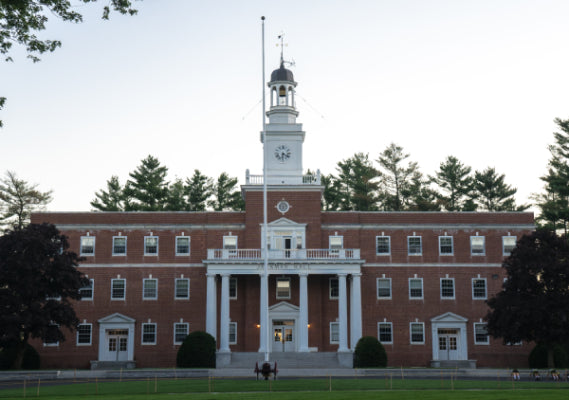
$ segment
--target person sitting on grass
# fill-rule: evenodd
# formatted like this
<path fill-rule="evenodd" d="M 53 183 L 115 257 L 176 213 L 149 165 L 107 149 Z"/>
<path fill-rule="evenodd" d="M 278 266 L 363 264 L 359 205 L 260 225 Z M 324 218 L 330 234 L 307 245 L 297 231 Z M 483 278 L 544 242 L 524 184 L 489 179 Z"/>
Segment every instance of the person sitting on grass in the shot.
<path fill-rule="evenodd" d="M 512 374 L 512 379 L 514 380 L 518 380 L 519 382 L 520 378 L 520 374 L 518 370 L 519 369 L 513 369 Z"/>

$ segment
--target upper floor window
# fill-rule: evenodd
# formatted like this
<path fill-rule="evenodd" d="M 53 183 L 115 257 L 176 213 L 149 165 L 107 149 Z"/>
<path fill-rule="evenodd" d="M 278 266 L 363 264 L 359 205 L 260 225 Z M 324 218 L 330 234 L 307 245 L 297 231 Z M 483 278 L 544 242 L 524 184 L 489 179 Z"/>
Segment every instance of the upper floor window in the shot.
<path fill-rule="evenodd" d="M 145 278 L 147 279 L 143 279 L 143 299 L 146 300 L 157 300 L 158 280 L 154 278 Z"/>
<path fill-rule="evenodd" d="M 390 255 L 390 236 L 376 236 L 376 254 L 379 255 Z"/>
<path fill-rule="evenodd" d="M 393 336 L 392 323 L 390 322 L 379 322 L 378 325 L 378 340 L 383 344 L 389 344 L 393 343 Z"/>
<path fill-rule="evenodd" d="M 453 237 L 451 236 L 439 236 L 439 254 L 442 255 L 453 255 Z"/>
<path fill-rule="evenodd" d="M 290 299 L 291 296 L 290 291 L 291 287 L 290 282 L 290 278 L 284 277 L 280 278 L 277 278 L 276 283 L 276 298 L 279 299 Z"/>
<path fill-rule="evenodd" d="M 470 241 L 471 255 L 485 255 L 485 237 L 483 236 L 470 236 Z"/>
<path fill-rule="evenodd" d="M 337 277 L 333 277 L 329 279 L 329 298 L 333 300 L 335 300 L 339 298 L 339 281 Z"/>
<path fill-rule="evenodd" d="M 112 255 L 126 255 L 127 251 L 127 237 L 121 236 L 114 236 L 113 239 L 113 244 Z"/>
<path fill-rule="evenodd" d="M 93 279 L 89 279 L 89 285 L 81 288 L 79 289 L 79 293 L 81 297 L 81 300 L 93 300 L 94 290 L 94 281 Z"/>
<path fill-rule="evenodd" d="M 485 300 L 487 297 L 487 292 L 486 279 L 484 278 L 473 278 L 472 281 L 472 295 L 473 299 Z"/>
<path fill-rule="evenodd" d="M 454 299 L 455 297 L 454 282 L 454 278 L 441 278 L 440 283 L 440 287 L 441 299 Z"/>
<path fill-rule="evenodd" d="M 513 249 L 515 248 L 516 244 L 516 237 L 514 236 L 504 236 L 503 238 L 502 236 L 503 254 L 505 256 L 509 256 Z"/>
<path fill-rule="evenodd" d="M 118 279 L 112 279 L 111 284 L 111 300 L 123 300 L 125 299 L 126 291 L 126 279 L 116 278 Z"/>
<path fill-rule="evenodd" d="M 190 282 L 189 278 L 176 278 L 175 281 L 175 299 L 189 299 L 190 295 Z"/>
<path fill-rule="evenodd" d="M 224 236 L 223 239 L 223 248 L 227 250 L 236 250 L 237 248 L 237 236 Z"/>
<path fill-rule="evenodd" d="M 412 299 L 423 299 L 423 279 L 421 278 L 409 278 L 409 298 Z"/>
<path fill-rule="evenodd" d="M 95 237 L 89 236 L 82 236 L 80 239 L 80 255 L 83 256 L 94 256 L 95 252 Z"/>
<path fill-rule="evenodd" d="M 408 239 L 408 255 L 422 255 L 422 240 L 421 236 L 409 236 Z"/>
<path fill-rule="evenodd" d="M 380 299 L 391 299 L 391 278 L 378 278 L 377 281 L 377 298 Z"/>
<path fill-rule="evenodd" d="M 329 247 L 331 251 L 332 254 L 336 253 L 336 255 L 339 251 L 339 250 L 343 248 L 343 236 L 330 236 L 329 239 Z"/>
<path fill-rule="evenodd" d="M 145 236 L 144 239 L 144 255 L 158 255 L 158 239 L 160 239 L 156 236 Z"/>
<path fill-rule="evenodd" d="M 177 236 L 176 239 L 176 255 L 189 255 L 190 253 L 190 237 L 184 236 Z"/>

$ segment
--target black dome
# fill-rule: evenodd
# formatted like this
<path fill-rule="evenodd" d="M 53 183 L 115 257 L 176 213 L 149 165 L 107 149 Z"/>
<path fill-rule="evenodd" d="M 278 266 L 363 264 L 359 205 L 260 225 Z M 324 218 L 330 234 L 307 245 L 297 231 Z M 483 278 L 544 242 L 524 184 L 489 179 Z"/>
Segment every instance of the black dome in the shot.
<path fill-rule="evenodd" d="M 275 70 L 271 73 L 271 82 L 280 81 L 287 81 L 294 82 L 294 80 L 293 73 L 289 70 L 284 67 L 284 63 L 281 63 L 280 68 Z"/>

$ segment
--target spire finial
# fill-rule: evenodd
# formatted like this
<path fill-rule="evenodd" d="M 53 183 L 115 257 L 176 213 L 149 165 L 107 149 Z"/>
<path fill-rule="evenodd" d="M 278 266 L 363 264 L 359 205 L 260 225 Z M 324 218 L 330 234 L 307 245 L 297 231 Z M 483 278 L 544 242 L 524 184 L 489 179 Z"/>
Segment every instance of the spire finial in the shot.
<path fill-rule="evenodd" d="M 280 59 L 280 64 L 281 66 L 284 65 L 284 58 L 283 54 L 284 50 L 284 32 L 280 32 L 282 33 L 279 35 L 278 34 L 278 39 L 280 39 L 281 52 Z M 278 47 L 278 44 L 277 45 Z"/>

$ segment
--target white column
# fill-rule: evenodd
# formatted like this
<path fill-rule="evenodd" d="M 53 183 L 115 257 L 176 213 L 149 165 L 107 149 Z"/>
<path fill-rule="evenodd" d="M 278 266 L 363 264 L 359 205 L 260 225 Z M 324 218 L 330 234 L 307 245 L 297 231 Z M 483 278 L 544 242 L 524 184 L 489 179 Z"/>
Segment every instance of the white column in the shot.
<path fill-rule="evenodd" d="M 259 329 L 260 341 L 259 352 L 265 353 L 269 351 L 268 348 L 269 324 L 268 307 L 268 278 L 265 274 L 260 274 L 260 279 L 260 331 Z"/>
<path fill-rule="evenodd" d="M 354 351 L 358 340 L 362 337 L 362 321 L 361 298 L 361 273 L 352 274 L 350 297 L 350 341 L 351 343 L 350 348 Z"/>
<path fill-rule="evenodd" d="M 217 294 L 216 275 L 208 272 L 207 277 L 207 295 L 206 318 L 206 332 L 213 336 L 217 340 L 217 299 Z"/>
<path fill-rule="evenodd" d="M 229 281 L 229 274 L 222 274 L 221 297 L 221 306 L 220 329 L 220 352 L 230 352 L 229 345 Z"/>
<path fill-rule="evenodd" d="M 299 352 L 308 352 L 308 301 L 307 278 L 308 274 L 305 272 L 299 273 L 300 281 L 300 290 L 299 297 L 300 307 L 298 327 L 299 347 Z"/>
<path fill-rule="evenodd" d="M 347 295 L 346 278 L 346 274 L 338 274 L 339 288 L 339 298 L 338 302 L 339 308 L 339 345 L 338 352 L 344 352 L 348 351 L 347 340 L 347 336 L 348 332 L 347 327 Z"/>

